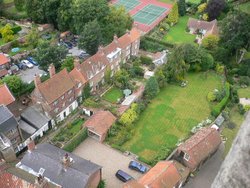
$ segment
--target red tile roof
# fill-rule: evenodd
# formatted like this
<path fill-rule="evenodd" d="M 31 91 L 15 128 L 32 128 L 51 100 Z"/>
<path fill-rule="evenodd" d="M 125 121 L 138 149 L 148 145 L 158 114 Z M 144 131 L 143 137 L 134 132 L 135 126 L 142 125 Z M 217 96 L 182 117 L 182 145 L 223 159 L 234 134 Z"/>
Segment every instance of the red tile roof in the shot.
<path fill-rule="evenodd" d="M 10 61 L 4 54 L 0 53 L 0 65 L 3 65 L 9 63 Z"/>
<path fill-rule="evenodd" d="M 74 82 L 70 77 L 70 76 L 65 68 L 63 70 L 56 74 L 52 76 L 53 77 L 44 82 L 38 85 L 38 89 L 46 101 L 50 104 L 57 100 L 57 99 L 63 95 L 68 91 L 74 88 Z"/>
<path fill-rule="evenodd" d="M 87 120 L 84 124 L 84 126 L 88 127 L 91 130 L 95 132 L 100 135 L 107 133 L 107 132 L 112 125 L 116 120 L 116 118 L 111 112 L 107 111 L 98 111 Z"/>
<path fill-rule="evenodd" d="M 87 81 L 85 77 L 84 77 L 82 73 L 81 75 L 81 71 L 80 68 L 75 68 L 69 73 L 71 78 L 73 79 L 71 80 L 74 80 L 76 84 L 80 82 L 81 83 L 84 85 Z"/>
<path fill-rule="evenodd" d="M 3 104 L 7 106 L 8 105 L 14 102 L 15 100 L 14 96 L 12 94 L 6 84 L 2 84 L 4 85 L 0 85 L 0 105 Z"/>
<path fill-rule="evenodd" d="M 178 152 L 182 151 L 186 153 L 190 156 L 189 160 L 187 161 L 184 159 L 188 165 L 189 168 L 194 169 L 199 165 L 199 163 L 205 159 L 216 150 L 219 146 L 221 142 L 220 134 L 217 130 L 210 127 L 205 127 L 207 128 L 203 128 L 200 130 L 190 138 L 178 147 Z"/>
<path fill-rule="evenodd" d="M 134 42 L 138 39 L 140 38 L 140 32 L 135 28 L 134 28 L 130 31 L 129 31 L 118 39 L 119 45 L 121 48 L 125 48 L 126 47 L 130 44 Z"/>

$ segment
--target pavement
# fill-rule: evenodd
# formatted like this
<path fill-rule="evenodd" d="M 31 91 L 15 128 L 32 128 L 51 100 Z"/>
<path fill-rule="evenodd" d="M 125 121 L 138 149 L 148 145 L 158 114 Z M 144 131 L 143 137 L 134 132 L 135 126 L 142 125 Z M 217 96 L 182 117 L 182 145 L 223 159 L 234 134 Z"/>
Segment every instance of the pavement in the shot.
<path fill-rule="evenodd" d="M 209 159 L 206 162 L 196 174 L 198 174 L 194 177 L 189 179 L 188 183 L 183 187 L 185 188 L 211 188 L 211 186 L 216 176 L 219 171 L 221 165 L 224 160 L 223 157 L 224 148 L 224 144 L 222 143 L 216 153 Z"/>
<path fill-rule="evenodd" d="M 28 68 L 25 70 L 21 70 L 19 74 L 18 75 L 22 80 L 22 81 L 26 83 L 30 83 L 34 80 L 34 76 L 37 74 L 41 75 L 40 76 L 48 74 L 46 72 L 38 68 L 38 66 L 34 66 L 34 67 L 30 69 Z"/>
<path fill-rule="evenodd" d="M 119 180 L 115 177 L 115 173 L 120 169 L 126 172 L 136 179 L 140 178 L 143 174 L 140 173 L 135 171 L 128 168 L 128 165 L 131 160 L 133 160 L 133 156 L 127 156 L 120 152 L 104 144 L 100 143 L 92 138 L 88 138 L 78 146 L 73 152 L 75 154 L 83 158 L 91 161 L 103 167 L 102 170 L 102 176 L 105 181 L 107 186 L 105 187 L 110 188 L 120 188 L 125 184 Z"/>

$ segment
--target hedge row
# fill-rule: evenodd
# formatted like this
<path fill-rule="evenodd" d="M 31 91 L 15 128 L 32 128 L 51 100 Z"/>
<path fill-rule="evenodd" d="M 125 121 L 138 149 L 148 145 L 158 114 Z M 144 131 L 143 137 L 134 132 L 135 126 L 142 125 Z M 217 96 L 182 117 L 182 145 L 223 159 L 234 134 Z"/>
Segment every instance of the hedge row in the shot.
<path fill-rule="evenodd" d="M 213 108 L 211 114 L 215 117 L 217 117 L 225 107 L 227 104 L 229 100 L 230 94 L 230 84 L 227 82 L 225 85 L 226 93 L 225 97 L 215 106 Z"/>
<path fill-rule="evenodd" d="M 78 146 L 88 137 L 87 128 L 83 128 L 69 143 L 63 147 L 64 150 L 68 152 L 70 152 L 74 151 L 74 149 Z"/>
<path fill-rule="evenodd" d="M 149 41 L 157 43 L 166 46 L 164 47 L 173 48 L 174 46 L 174 44 L 163 41 L 149 36 L 144 36 L 145 39 Z"/>

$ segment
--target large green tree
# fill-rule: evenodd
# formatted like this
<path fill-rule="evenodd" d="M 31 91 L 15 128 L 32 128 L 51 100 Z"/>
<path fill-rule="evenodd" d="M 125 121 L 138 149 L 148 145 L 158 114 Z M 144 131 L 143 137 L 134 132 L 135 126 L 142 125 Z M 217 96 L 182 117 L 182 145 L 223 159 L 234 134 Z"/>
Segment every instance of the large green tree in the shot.
<path fill-rule="evenodd" d="M 129 14 L 125 9 L 124 7 L 119 7 L 111 6 L 109 14 L 105 17 L 104 22 L 100 25 L 102 25 L 102 31 L 105 41 L 103 42 L 108 43 L 111 41 L 112 41 L 114 34 L 115 34 L 119 37 L 125 34 L 126 30 L 130 30 L 132 26 L 133 22 L 133 20 Z"/>
<path fill-rule="evenodd" d="M 26 42 L 34 48 L 36 48 L 36 47 L 38 43 L 39 38 L 39 34 L 36 28 L 32 28 L 32 29 L 28 34 L 26 37 Z"/>
<path fill-rule="evenodd" d="M 73 10 L 72 8 L 73 13 L 73 17 L 75 30 L 77 34 L 80 34 L 83 30 L 85 26 L 85 24 L 92 21 L 96 19 L 98 22 L 102 22 L 104 19 L 109 13 L 109 8 L 108 4 L 106 0 L 75 0 L 73 3 Z"/>
<path fill-rule="evenodd" d="M 28 15 L 31 19 L 37 23 L 45 23 L 46 21 L 45 13 L 44 12 L 44 0 L 26 0 L 26 11 Z"/>
<path fill-rule="evenodd" d="M 25 1 L 26 0 L 14 0 L 14 3 L 17 10 L 22 11 L 24 9 Z"/>
<path fill-rule="evenodd" d="M 153 99 L 159 92 L 160 90 L 159 91 L 159 86 L 157 81 L 155 77 L 150 77 L 147 81 L 145 87 L 144 93 L 144 97 L 149 100 Z"/>
<path fill-rule="evenodd" d="M 0 32 L 2 37 L 4 41 L 4 42 L 8 42 L 13 40 L 14 38 L 14 32 L 13 32 L 10 24 L 6 24 L 5 26 L 0 29 Z"/>
<path fill-rule="evenodd" d="M 67 52 L 68 50 L 63 46 L 56 46 L 52 45 L 47 41 L 42 41 L 38 44 L 35 56 L 35 58 L 38 62 L 40 66 L 43 70 L 47 70 L 49 65 L 53 63 L 55 65 L 56 69 L 59 69 L 61 65 L 61 63 L 66 57 Z"/>
<path fill-rule="evenodd" d="M 184 16 L 186 13 L 186 5 L 185 0 L 179 0 L 178 3 L 178 8 L 179 14 L 180 16 Z"/>
<path fill-rule="evenodd" d="M 22 88 L 23 84 L 22 80 L 20 79 L 21 78 L 15 75 L 12 76 L 6 76 L 3 78 L 3 82 L 5 82 L 8 86 L 9 88 L 15 96 L 19 96 L 20 93 Z"/>
<path fill-rule="evenodd" d="M 168 14 L 167 22 L 171 24 L 172 25 L 176 24 L 178 22 L 179 16 L 178 6 L 177 3 L 174 3 L 174 4 L 169 15 Z"/>
<path fill-rule="evenodd" d="M 58 23 L 58 29 L 61 31 L 66 31 L 74 27 L 72 22 L 73 18 L 73 10 L 72 8 L 73 0 L 61 0 L 60 3 L 60 5 L 58 9 L 57 21 Z"/>
<path fill-rule="evenodd" d="M 221 28 L 221 38 L 222 46 L 226 48 L 232 53 L 234 53 L 242 48 L 249 48 L 250 44 L 250 17 L 248 14 L 240 11 L 234 11 L 230 13 L 229 13 L 226 18 L 223 19 L 221 25 L 220 30 Z"/>
<path fill-rule="evenodd" d="M 215 35 L 210 35 L 206 37 L 202 40 L 202 46 L 207 49 L 209 50 L 213 50 L 217 48 L 218 47 L 219 37 Z"/>
<path fill-rule="evenodd" d="M 64 59 L 62 65 L 61 66 L 61 70 L 65 68 L 66 68 L 69 73 L 72 69 L 73 71 L 74 65 L 74 58 L 72 57 L 66 57 L 66 59 Z"/>
<path fill-rule="evenodd" d="M 226 4 L 225 0 L 209 0 L 207 6 L 206 10 L 208 14 L 208 17 L 210 21 L 218 18 L 221 13 L 224 9 L 226 5 Z"/>
<path fill-rule="evenodd" d="M 60 0 L 42 0 L 44 1 L 43 4 L 44 7 L 43 7 L 46 21 L 49 23 L 53 24 L 56 28 L 58 24 L 57 23 L 58 9 L 60 5 Z"/>
<path fill-rule="evenodd" d="M 97 20 L 95 20 L 86 24 L 83 30 L 80 35 L 79 39 L 79 43 L 78 44 L 79 48 L 87 50 L 86 51 L 86 52 L 92 55 L 96 53 L 100 44 L 101 44 L 102 40 L 101 29 Z"/>

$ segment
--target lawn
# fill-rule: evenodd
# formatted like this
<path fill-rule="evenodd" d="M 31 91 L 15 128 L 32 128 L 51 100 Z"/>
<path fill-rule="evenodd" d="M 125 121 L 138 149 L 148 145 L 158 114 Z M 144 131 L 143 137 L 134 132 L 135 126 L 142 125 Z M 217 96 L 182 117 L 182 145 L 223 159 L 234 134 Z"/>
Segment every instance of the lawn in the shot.
<path fill-rule="evenodd" d="M 164 38 L 164 41 L 172 43 L 193 43 L 196 37 L 195 35 L 190 34 L 187 32 L 186 31 L 187 23 L 189 18 L 188 16 L 184 16 L 179 18 L 179 22 L 174 26 L 172 27 L 168 33 Z"/>
<path fill-rule="evenodd" d="M 240 114 L 239 113 L 237 106 L 234 106 L 230 112 L 230 121 L 234 122 L 236 125 L 237 126 L 233 129 L 230 129 L 225 126 L 225 123 L 224 125 L 223 132 L 222 130 L 222 135 L 227 138 L 225 145 L 224 156 L 225 158 L 228 153 L 232 145 L 232 143 L 237 134 L 244 119 L 244 116 Z"/>
<path fill-rule="evenodd" d="M 119 88 L 113 87 L 104 94 L 103 99 L 112 103 L 116 103 L 118 99 L 119 99 L 123 97 L 123 93 L 122 92 Z"/>
<path fill-rule="evenodd" d="M 178 85 L 169 85 L 163 89 L 161 91 L 155 99 L 151 101 L 151 102 L 146 109 L 141 115 L 134 127 L 134 134 L 132 138 L 122 146 L 122 149 L 130 151 L 138 155 L 145 160 L 150 161 L 154 159 L 159 153 L 162 146 L 166 148 L 174 148 L 179 139 L 185 139 L 189 134 L 191 129 L 210 115 L 211 107 L 209 103 L 206 99 L 208 92 L 220 87 L 221 85 L 221 78 L 214 73 L 209 73 L 206 78 L 204 73 L 192 73 L 187 76 L 188 86 L 183 88 Z"/>
<path fill-rule="evenodd" d="M 248 88 L 242 88 L 238 89 L 238 92 L 239 98 L 250 98 L 250 87 L 246 87 Z"/>

